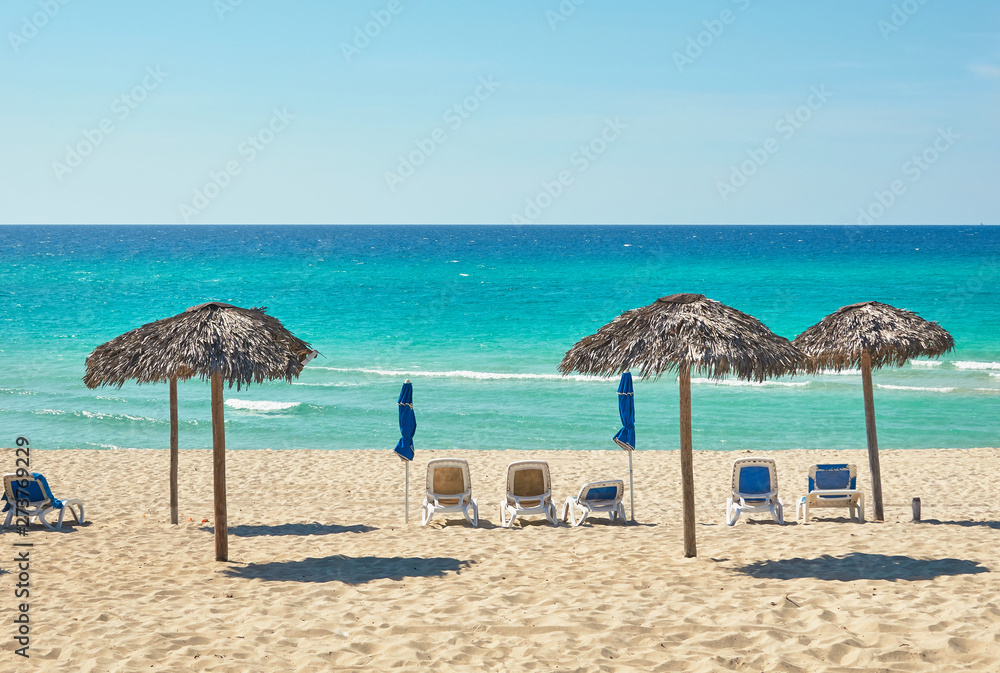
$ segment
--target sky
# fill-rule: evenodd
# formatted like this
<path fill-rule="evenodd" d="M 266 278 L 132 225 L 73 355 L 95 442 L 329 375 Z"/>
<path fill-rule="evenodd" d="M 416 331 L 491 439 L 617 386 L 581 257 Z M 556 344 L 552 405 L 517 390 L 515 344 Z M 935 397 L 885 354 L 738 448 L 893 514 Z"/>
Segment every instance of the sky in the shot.
<path fill-rule="evenodd" d="M 1000 216 L 1000 4 L 993 0 L 841 0 L 809 3 L 789 0 L 535 0 L 160 0 L 3 0 L 0 14 L 0 223 L 278 224 L 283 223 L 560 224 L 999 224 Z"/>

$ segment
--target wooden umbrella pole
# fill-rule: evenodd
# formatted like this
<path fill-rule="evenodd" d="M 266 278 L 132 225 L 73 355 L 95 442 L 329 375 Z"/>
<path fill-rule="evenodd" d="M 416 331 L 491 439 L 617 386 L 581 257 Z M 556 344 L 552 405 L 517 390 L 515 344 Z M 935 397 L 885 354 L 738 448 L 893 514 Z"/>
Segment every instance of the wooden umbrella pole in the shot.
<path fill-rule="evenodd" d="M 684 548 L 684 555 L 689 558 L 697 556 L 695 528 L 693 465 L 691 414 L 690 365 L 680 365 L 679 370 L 680 404 L 680 446 L 683 506 Z"/>
<path fill-rule="evenodd" d="M 215 543 L 216 561 L 228 561 L 228 533 L 226 499 L 225 440 L 225 434 L 223 404 L 223 386 L 220 372 L 213 372 L 211 376 L 211 402 L 213 433 L 213 466 L 214 488 Z"/>
<path fill-rule="evenodd" d="M 861 360 L 861 368 L 863 383 L 864 406 L 866 423 L 867 440 L 874 506 L 874 517 L 876 521 L 884 521 L 883 500 L 874 406 L 871 359 L 869 352 L 863 350 Z"/>
<path fill-rule="evenodd" d="M 178 439 L 177 378 L 171 378 L 169 382 L 170 412 L 170 514 L 171 524 L 178 525 L 178 452 L 179 446 Z"/>

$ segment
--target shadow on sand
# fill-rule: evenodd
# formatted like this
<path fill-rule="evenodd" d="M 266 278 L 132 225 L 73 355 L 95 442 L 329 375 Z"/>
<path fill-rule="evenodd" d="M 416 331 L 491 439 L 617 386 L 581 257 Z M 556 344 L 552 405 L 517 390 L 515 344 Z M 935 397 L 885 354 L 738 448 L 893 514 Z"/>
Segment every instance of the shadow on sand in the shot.
<path fill-rule="evenodd" d="M 229 577 L 278 581 L 319 582 L 341 582 L 347 584 L 362 584 L 380 579 L 401 580 L 408 577 L 439 577 L 451 572 L 457 573 L 475 563 L 446 557 L 425 558 L 413 557 L 350 557 L 335 555 L 321 558 L 308 558 L 298 561 L 280 561 L 227 568 L 225 572 Z"/>
<path fill-rule="evenodd" d="M 950 558 L 940 559 L 918 559 L 907 556 L 890 556 L 878 554 L 852 553 L 842 557 L 837 557 L 826 555 L 811 559 L 801 558 L 759 561 L 734 569 L 738 572 L 757 578 L 780 579 L 809 578 L 838 581 L 871 580 L 927 580 L 942 576 L 950 576 L 991 572 L 987 568 L 974 561 Z"/>
<path fill-rule="evenodd" d="M 303 523 L 297 524 L 289 523 L 274 525 L 240 525 L 228 527 L 229 534 L 238 537 L 277 536 L 301 536 L 326 535 L 344 533 L 363 533 L 377 530 L 377 528 L 360 524 L 348 525 L 314 523 Z M 200 529 L 214 533 L 214 527 L 209 526 Z"/>
<path fill-rule="evenodd" d="M 944 521 L 932 519 L 923 519 L 918 525 L 928 524 L 937 525 L 952 525 L 966 527 L 983 527 L 1000 530 L 1000 522 L 994 521 L 972 521 L 968 520 L 958 521 Z"/>

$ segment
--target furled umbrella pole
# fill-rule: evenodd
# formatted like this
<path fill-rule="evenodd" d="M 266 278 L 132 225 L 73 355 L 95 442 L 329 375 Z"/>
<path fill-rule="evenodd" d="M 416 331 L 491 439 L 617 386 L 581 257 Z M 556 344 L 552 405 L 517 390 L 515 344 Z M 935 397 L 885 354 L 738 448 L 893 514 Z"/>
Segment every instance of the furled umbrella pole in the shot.
<path fill-rule="evenodd" d="M 954 348 L 954 338 L 937 323 L 927 321 L 915 313 L 878 302 L 870 301 L 842 307 L 806 330 L 794 340 L 794 344 L 808 357 L 807 368 L 812 372 L 828 369 L 839 370 L 850 368 L 860 368 L 862 376 L 867 438 L 875 515 L 875 520 L 884 521 L 883 502 L 873 398 L 872 370 L 887 366 L 901 366 L 911 359 L 920 356 L 937 357 Z"/>
<path fill-rule="evenodd" d="M 245 309 L 220 302 L 210 302 L 189 308 L 181 314 L 144 325 L 97 347 L 87 358 L 84 382 L 89 388 L 104 386 L 122 386 L 129 380 L 144 383 L 171 382 L 171 523 L 177 523 L 177 439 L 176 380 L 197 377 L 211 382 L 213 435 L 213 469 L 215 500 L 215 535 L 216 561 L 228 561 L 228 537 L 225 492 L 225 448 L 223 402 L 223 381 L 238 389 L 253 382 L 281 379 L 291 382 L 317 353 L 305 342 L 292 335 L 277 319 L 265 313 L 266 308 Z"/>
<path fill-rule="evenodd" d="M 565 375 L 572 372 L 611 377 L 632 369 L 641 378 L 657 378 L 667 371 L 677 371 L 680 391 L 680 445 L 684 516 L 684 552 L 687 557 L 696 556 L 690 393 L 691 369 L 715 379 L 731 374 L 741 379 L 757 381 L 799 371 L 803 366 L 803 356 L 788 340 L 773 333 L 756 318 L 699 294 L 677 294 L 661 298 L 650 305 L 625 312 L 593 334 L 582 339 L 567 352 L 558 369 Z"/>
<path fill-rule="evenodd" d="M 634 490 L 632 458 L 632 454 L 635 449 L 635 416 L 634 393 L 631 372 L 623 372 L 621 377 L 617 393 L 619 404 L 619 410 L 622 427 L 613 438 L 614 442 L 628 454 L 629 462 L 630 521 L 635 524 L 634 507 Z"/>
<path fill-rule="evenodd" d="M 399 425 L 401 437 L 394 449 L 394 451 L 404 463 L 404 523 L 408 523 L 408 500 L 409 466 L 415 455 L 413 440 L 417 425 L 413 405 L 413 389 L 410 380 L 406 379 L 402 387 L 397 401 L 399 418 Z"/>

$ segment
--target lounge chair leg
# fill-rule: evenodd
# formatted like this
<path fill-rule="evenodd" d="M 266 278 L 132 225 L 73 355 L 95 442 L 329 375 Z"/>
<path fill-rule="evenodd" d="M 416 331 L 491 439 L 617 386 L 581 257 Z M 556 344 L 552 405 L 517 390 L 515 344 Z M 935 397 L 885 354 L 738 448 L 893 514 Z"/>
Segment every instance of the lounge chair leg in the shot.
<path fill-rule="evenodd" d="M 738 521 L 741 511 L 739 507 L 733 503 L 732 498 L 728 498 L 726 505 L 726 522 L 728 526 L 733 526 Z"/>
<path fill-rule="evenodd" d="M 44 526 L 50 530 L 56 530 L 45 518 L 45 514 L 50 510 L 42 510 L 37 513 L 35 518 L 41 522 Z M 61 525 L 61 518 L 60 523 Z"/>

